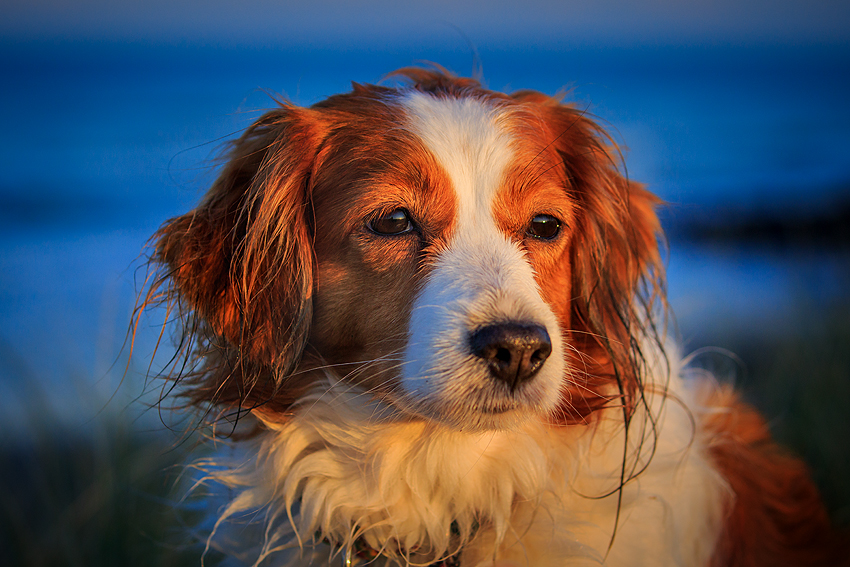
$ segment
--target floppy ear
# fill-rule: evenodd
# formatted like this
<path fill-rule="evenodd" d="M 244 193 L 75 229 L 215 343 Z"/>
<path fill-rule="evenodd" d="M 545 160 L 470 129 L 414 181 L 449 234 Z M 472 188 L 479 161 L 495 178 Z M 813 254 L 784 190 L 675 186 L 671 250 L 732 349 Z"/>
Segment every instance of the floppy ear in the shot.
<path fill-rule="evenodd" d="M 262 397 L 270 398 L 301 357 L 309 331 L 313 271 L 308 216 L 310 174 L 314 166 L 318 143 L 317 128 L 310 110 L 287 106 L 261 116 L 231 147 L 226 165 L 200 205 L 193 212 L 166 222 L 155 235 L 153 261 L 164 266 L 169 299 L 176 299 L 188 313 L 190 324 L 185 331 L 196 343 L 190 356 L 204 363 L 192 378 L 195 390 L 190 396 L 197 401 L 244 403 L 249 392 L 263 380 Z"/>
<path fill-rule="evenodd" d="M 582 112 L 549 99 L 549 124 L 554 146 L 563 164 L 570 193 L 577 202 L 577 211 L 569 255 L 572 269 L 571 294 L 571 318 L 572 340 L 579 351 L 589 355 L 581 364 L 589 364 L 588 377 L 594 377 L 588 385 L 595 390 L 593 380 L 615 378 L 627 409 L 632 409 L 635 391 L 640 388 L 644 362 L 640 347 L 648 340 L 658 340 L 658 331 L 652 326 L 660 311 L 666 311 L 663 269 L 659 251 L 660 225 L 655 209 L 660 200 L 638 184 L 628 181 L 618 170 L 619 153 L 609 137 Z M 586 414 L 605 399 L 584 395 L 588 407 L 584 412 L 573 403 L 574 408 Z"/>

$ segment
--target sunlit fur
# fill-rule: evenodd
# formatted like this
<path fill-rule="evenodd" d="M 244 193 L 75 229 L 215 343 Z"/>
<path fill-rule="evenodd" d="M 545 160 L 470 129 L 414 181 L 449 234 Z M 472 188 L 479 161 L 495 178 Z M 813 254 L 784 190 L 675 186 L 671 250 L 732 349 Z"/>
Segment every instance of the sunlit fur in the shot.
<path fill-rule="evenodd" d="M 258 558 L 295 540 L 311 546 L 317 533 L 344 548 L 360 537 L 374 548 L 401 555 L 407 550 L 417 550 L 410 563 L 427 564 L 462 547 L 462 565 L 488 565 L 496 558 L 518 565 L 596 565 L 606 559 L 609 565 L 708 565 L 721 524 L 726 485 L 710 463 L 703 442 L 694 429 L 691 411 L 700 411 L 690 386 L 676 379 L 673 392 L 651 386 L 648 403 L 657 431 L 643 414 L 627 440 L 618 408 L 601 410 L 595 427 L 552 428 L 538 420 L 510 429 L 468 433 L 434 422 L 410 420 L 347 385 L 329 378 L 301 401 L 310 411 L 297 412 L 287 423 L 266 423 L 272 433 L 257 439 L 239 469 L 216 475 L 219 480 L 245 489 L 224 513 L 224 522 L 271 503 L 263 521 L 274 527 L 251 542 Z M 627 442 L 629 470 L 644 469 L 636 482 L 627 485 L 618 504 L 623 447 Z M 284 555 L 296 563 L 302 552 L 297 547 Z M 610 550 L 611 536 L 619 517 L 619 532 Z M 289 523 L 288 510 L 300 510 Z M 455 522 L 455 536 L 445 528 Z"/>
<path fill-rule="evenodd" d="M 401 87 L 360 86 L 305 109 L 286 103 L 262 117 L 233 143 L 219 177 L 196 210 L 167 222 L 154 237 L 152 263 L 159 270 L 143 304 L 163 303 L 185 323 L 170 376 L 189 403 L 204 410 L 218 431 L 239 431 L 231 452 L 196 464 L 225 501 L 206 542 L 251 565 L 365 564 L 432 565 L 449 558 L 467 566 L 654 565 L 713 565 L 836 564 L 845 557 L 803 466 L 771 444 L 763 420 L 708 376 L 691 376 L 664 330 L 666 315 L 655 196 L 619 173 L 617 149 L 584 112 L 536 92 L 497 93 L 439 70 L 407 69 L 396 74 Z M 501 382 L 469 345 L 475 330 L 501 323 L 520 323 L 545 329 L 553 351 L 532 378 L 518 385 Z M 560 231 L 538 239 L 529 228 L 537 214 L 559 219 Z M 411 221 L 392 234 L 375 230 L 375 222 L 395 211 Z"/>
<path fill-rule="evenodd" d="M 560 385 L 565 373 L 560 331 L 556 317 L 541 297 L 532 266 L 525 260 L 522 248 L 498 228 L 493 215 L 494 197 L 503 184 L 515 145 L 506 111 L 477 98 L 439 98 L 412 91 L 402 101 L 411 131 L 417 135 L 445 171 L 457 197 L 454 229 L 444 249 L 434 261 L 427 279 L 413 304 L 402 368 L 401 386 L 409 401 L 409 407 L 430 418 L 449 422 L 459 429 L 496 428 L 505 421 L 505 414 L 517 407 L 524 416 L 533 408 L 542 413 L 551 413 L 557 403 Z M 493 388 L 483 362 L 472 360 L 467 343 L 469 333 L 484 325 L 504 320 L 514 320 L 541 323 L 550 331 L 554 353 L 528 387 L 512 393 L 506 388 Z"/>

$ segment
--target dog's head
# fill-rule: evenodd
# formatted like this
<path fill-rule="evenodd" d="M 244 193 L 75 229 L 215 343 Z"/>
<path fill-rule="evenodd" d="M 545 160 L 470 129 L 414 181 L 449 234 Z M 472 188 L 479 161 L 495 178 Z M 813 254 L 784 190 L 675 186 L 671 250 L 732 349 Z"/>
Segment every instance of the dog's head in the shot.
<path fill-rule="evenodd" d="M 642 383 L 639 344 L 647 333 L 656 299 L 663 302 L 654 197 L 618 173 L 616 147 L 582 111 L 535 92 L 500 94 L 442 72 L 415 69 L 398 72 L 410 85 L 400 88 L 355 85 L 351 93 L 334 96 L 307 109 L 285 104 L 261 117 L 234 143 L 218 179 L 195 211 L 167 222 L 155 236 L 154 262 L 162 266 L 168 298 L 178 300 L 187 314 L 186 334 L 195 363 L 188 388 L 194 402 L 262 412 L 265 419 L 281 419 L 327 368 L 414 419 L 431 419 L 462 429 L 502 428 L 536 414 L 559 424 L 584 420 L 596 409 L 612 402 L 631 408 Z"/>

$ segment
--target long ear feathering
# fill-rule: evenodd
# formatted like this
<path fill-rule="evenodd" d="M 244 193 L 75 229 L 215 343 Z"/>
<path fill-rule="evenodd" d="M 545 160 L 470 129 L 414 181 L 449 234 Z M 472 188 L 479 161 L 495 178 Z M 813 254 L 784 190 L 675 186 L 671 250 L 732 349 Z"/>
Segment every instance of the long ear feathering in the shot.
<path fill-rule="evenodd" d="M 160 272 L 143 303 L 165 302 L 169 311 L 176 309 L 183 324 L 179 343 L 183 362 L 172 365 L 172 378 L 187 383 L 185 394 L 192 404 L 220 407 L 224 411 L 251 409 L 267 403 L 282 412 L 301 394 L 299 385 L 286 380 L 304 351 L 312 311 L 313 259 L 310 244 L 310 180 L 319 144 L 318 125 L 310 110 L 286 105 L 266 113 L 231 144 L 225 166 L 200 205 L 193 212 L 167 221 L 152 238 L 153 248 L 151 263 Z"/>

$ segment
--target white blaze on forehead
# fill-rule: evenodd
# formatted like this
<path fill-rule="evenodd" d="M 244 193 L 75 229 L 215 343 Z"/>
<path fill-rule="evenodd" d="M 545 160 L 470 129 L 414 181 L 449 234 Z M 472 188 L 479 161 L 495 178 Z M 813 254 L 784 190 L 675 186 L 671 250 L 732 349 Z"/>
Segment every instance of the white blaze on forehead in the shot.
<path fill-rule="evenodd" d="M 435 158 L 454 190 L 458 202 L 453 230 L 444 249 L 436 256 L 425 284 L 416 297 L 410 319 L 408 341 L 405 351 L 401 384 L 407 397 L 407 407 L 426 415 L 463 428 L 485 428 L 505 426 L 510 414 L 515 419 L 531 410 L 536 413 L 546 413 L 555 406 L 564 369 L 561 338 L 555 314 L 541 298 L 532 267 L 520 245 L 498 228 L 494 215 L 494 199 L 505 181 L 517 144 L 509 129 L 510 111 L 493 102 L 470 97 L 450 98 L 412 92 L 402 99 L 408 118 L 408 126 Z M 550 335 L 553 353 L 533 379 L 519 391 L 510 394 L 491 377 L 486 363 L 472 354 L 468 337 L 477 329 L 508 321 L 542 325 Z M 491 417 L 501 411 L 505 417 Z"/>
<path fill-rule="evenodd" d="M 404 104 L 408 113 L 411 128 L 421 139 L 447 173 L 457 195 L 459 207 L 456 226 L 459 231 L 473 229 L 477 231 L 496 229 L 492 216 L 492 206 L 496 192 L 502 184 L 513 153 L 514 141 L 506 128 L 507 112 L 493 103 L 470 97 L 456 98 L 439 98 L 419 92 L 412 92 L 405 97 Z"/>

